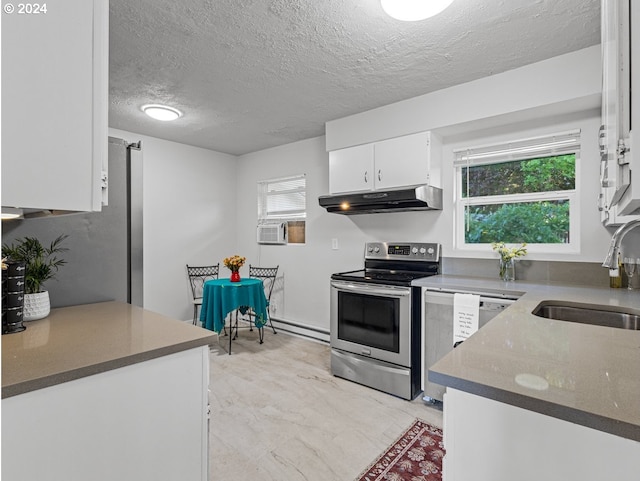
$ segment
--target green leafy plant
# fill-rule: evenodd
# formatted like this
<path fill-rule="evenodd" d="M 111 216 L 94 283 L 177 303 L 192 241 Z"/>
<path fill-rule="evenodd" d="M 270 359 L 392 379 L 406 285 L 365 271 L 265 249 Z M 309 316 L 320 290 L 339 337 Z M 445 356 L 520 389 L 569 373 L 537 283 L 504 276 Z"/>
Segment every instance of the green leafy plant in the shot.
<path fill-rule="evenodd" d="M 25 237 L 16 241 L 10 245 L 3 244 L 2 249 L 2 256 L 14 261 L 18 261 L 25 262 L 25 294 L 31 294 L 42 292 L 42 285 L 46 281 L 54 278 L 59 268 L 67 262 L 56 255 L 69 250 L 61 245 L 68 235 L 59 235 L 48 247 L 44 247 L 38 239 L 33 237 Z"/>
<path fill-rule="evenodd" d="M 569 242 L 570 222 L 570 206 L 568 201 L 560 200 L 556 201 L 548 201 L 508 204 L 471 206 L 469 210 L 468 223 L 468 230 L 465 234 L 466 243 L 492 243 L 497 239 L 510 243 L 548 243 L 560 244 Z"/>

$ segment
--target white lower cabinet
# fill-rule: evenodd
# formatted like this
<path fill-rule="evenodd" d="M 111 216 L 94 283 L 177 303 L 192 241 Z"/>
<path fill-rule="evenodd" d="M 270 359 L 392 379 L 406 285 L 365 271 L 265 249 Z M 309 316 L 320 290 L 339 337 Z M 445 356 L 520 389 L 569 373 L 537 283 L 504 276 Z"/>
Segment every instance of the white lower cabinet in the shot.
<path fill-rule="evenodd" d="M 208 414 L 209 350 L 205 346 L 112 370 L 50 387 L 3 399 L 2 406 L 2 479 L 17 481 L 77 481 L 81 480 L 104 481 L 123 480 L 184 481 L 206 481 L 208 477 Z"/>
<path fill-rule="evenodd" d="M 640 471 L 640 443 L 562 420 L 457 390 L 448 387 L 444 402 L 444 438 L 446 453 L 444 460 L 444 481 L 538 481 L 542 479 L 550 481 L 600 481 L 604 480 L 637 481 Z"/>

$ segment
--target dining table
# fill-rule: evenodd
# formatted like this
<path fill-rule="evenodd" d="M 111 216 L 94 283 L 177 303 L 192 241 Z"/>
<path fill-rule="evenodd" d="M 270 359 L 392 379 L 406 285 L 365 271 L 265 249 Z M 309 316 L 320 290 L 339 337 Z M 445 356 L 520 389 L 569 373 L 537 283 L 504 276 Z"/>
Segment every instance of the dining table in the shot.
<path fill-rule="evenodd" d="M 204 328 L 214 331 L 219 334 L 223 331 L 226 317 L 238 309 L 243 314 L 251 310 L 254 314 L 254 323 L 260 332 L 260 340 L 262 344 L 262 329 L 268 319 L 268 301 L 265 294 L 262 280 L 253 278 L 245 278 L 235 282 L 228 279 L 213 279 L 205 282 L 203 288 L 202 306 L 200 313 L 200 320 Z"/>

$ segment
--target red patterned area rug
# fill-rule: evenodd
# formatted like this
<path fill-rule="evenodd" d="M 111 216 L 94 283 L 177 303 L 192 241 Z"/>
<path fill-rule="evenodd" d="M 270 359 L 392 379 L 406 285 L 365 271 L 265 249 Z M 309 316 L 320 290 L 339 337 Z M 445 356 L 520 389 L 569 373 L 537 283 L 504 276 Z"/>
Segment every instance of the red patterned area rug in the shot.
<path fill-rule="evenodd" d="M 442 481 L 442 459 L 445 453 L 442 437 L 442 430 L 420 420 L 416 419 L 410 428 L 405 431 L 392 446 L 377 459 L 358 477 L 356 481 Z"/>

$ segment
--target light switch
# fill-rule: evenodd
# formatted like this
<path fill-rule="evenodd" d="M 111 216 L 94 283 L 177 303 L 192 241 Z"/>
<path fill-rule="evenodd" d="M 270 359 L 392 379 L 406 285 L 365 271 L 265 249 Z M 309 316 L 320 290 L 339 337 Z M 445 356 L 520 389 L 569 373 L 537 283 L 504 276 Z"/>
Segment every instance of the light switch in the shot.
<path fill-rule="evenodd" d="M 332 238 L 332 249 L 334 250 L 338 250 L 338 239 L 336 238 Z"/>

